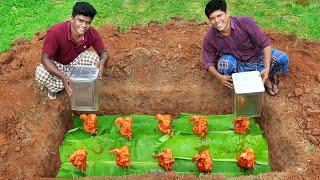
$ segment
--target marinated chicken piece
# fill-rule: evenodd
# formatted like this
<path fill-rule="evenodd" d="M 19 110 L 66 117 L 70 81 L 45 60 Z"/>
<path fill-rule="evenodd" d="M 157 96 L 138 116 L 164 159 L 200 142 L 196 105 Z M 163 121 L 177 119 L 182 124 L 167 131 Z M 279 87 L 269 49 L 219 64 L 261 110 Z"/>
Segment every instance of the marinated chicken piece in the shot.
<path fill-rule="evenodd" d="M 197 116 L 193 116 L 189 121 L 190 122 L 194 121 L 193 130 L 194 133 L 199 135 L 200 137 L 205 138 L 207 131 L 208 131 L 207 126 L 207 119 L 204 117 Z"/>
<path fill-rule="evenodd" d="M 119 149 L 114 149 L 110 150 L 110 154 L 111 153 L 116 155 L 116 161 L 117 165 L 125 168 L 129 167 L 131 163 L 130 160 L 130 151 L 128 146 L 124 146 Z"/>
<path fill-rule="evenodd" d="M 241 134 L 245 134 L 249 128 L 250 122 L 250 118 L 248 117 L 239 117 L 235 119 L 233 123 L 234 123 L 234 129 L 236 133 Z"/>
<path fill-rule="evenodd" d="M 172 125 L 171 127 L 172 121 L 172 116 L 170 115 L 165 115 L 157 114 L 156 117 L 159 122 L 158 125 L 158 129 L 159 131 L 169 135 L 173 134 L 172 133 Z"/>
<path fill-rule="evenodd" d="M 245 149 L 243 153 L 237 157 L 237 163 L 239 167 L 247 169 L 253 169 L 255 164 L 255 154 L 253 150 L 249 148 Z"/>
<path fill-rule="evenodd" d="M 172 149 L 167 149 L 155 155 L 154 157 L 158 158 L 158 162 L 159 166 L 163 168 L 167 171 L 171 171 L 173 167 L 174 162 L 175 164 L 175 158 L 174 160 L 173 154 L 171 150 Z"/>
<path fill-rule="evenodd" d="M 81 116 L 80 114 L 80 119 L 82 119 L 84 121 L 83 128 L 85 131 L 91 134 L 96 134 L 97 132 L 97 116 L 95 114 L 91 114 L 87 115 L 86 114 L 82 114 Z"/>
<path fill-rule="evenodd" d="M 119 124 L 120 126 L 120 130 L 119 130 L 121 135 L 130 139 L 131 141 L 132 137 L 132 118 L 128 117 L 123 118 L 121 117 L 120 117 L 115 120 L 114 124 Z"/>
<path fill-rule="evenodd" d="M 212 169 L 213 168 L 212 161 L 210 154 L 208 150 L 205 150 L 203 151 L 199 154 L 192 158 L 192 161 L 197 161 L 197 165 L 198 171 L 205 172 L 210 172 Z"/>
<path fill-rule="evenodd" d="M 76 151 L 69 157 L 69 162 L 70 162 L 77 168 L 83 171 L 85 170 L 87 165 L 86 163 L 87 157 L 87 153 L 85 149 L 80 149 Z"/>

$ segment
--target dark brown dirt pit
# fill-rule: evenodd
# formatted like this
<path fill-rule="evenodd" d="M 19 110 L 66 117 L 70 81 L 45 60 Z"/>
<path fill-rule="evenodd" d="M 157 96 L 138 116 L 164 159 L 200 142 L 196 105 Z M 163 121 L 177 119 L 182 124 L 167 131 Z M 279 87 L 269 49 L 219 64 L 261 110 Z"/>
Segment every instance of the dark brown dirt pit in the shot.
<path fill-rule="evenodd" d="M 98 29 L 110 54 L 110 59 L 103 77 L 103 93 L 98 114 L 147 114 L 166 113 L 177 115 L 181 112 L 205 114 L 225 114 L 232 113 L 232 92 L 221 85 L 202 68 L 202 40 L 210 26 L 204 22 L 184 22 L 176 19 L 161 26 L 155 23 L 151 23 L 147 26 L 135 26 L 125 32 L 121 32 L 114 25 L 106 25 Z M 12 51 L 0 54 L 0 79 L 1 83 L 0 94 L 1 103 L 0 122 L 0 177 L 7 179 L 28 179 L 36 177 L 55 177 L 59 166 L 59 155 L 58 148 L 62 142 L 66 131 L 72 127 L 70 103 L 65 93 L 59 94 L 58 99 L 53 101 L 47 99 L 46 90 L 39 88 L 34 79 L 34 70 L 40 59 L 44 33 L 37 33 L 31 41 L 27 41 L 21 38 L 15 42 Z M 274 47 L 287 53 L 290 59 L 289 73 L 280 77 L 280 83 L 281 93 L 276 97 L 264 96 L 263 115 L 259 122 L 264 130 L 268 141 L 270 162 L 273 172 L 255 176 L 237 177 L 241 179 L 253 179 L 257 178 L 270 179 L 293 179 L 302 178 L 319 179 L 320 173 L 320 154 L 319 150 L 320 138 L 320 42 L 297 39 L 294 35 L 282 35 L 276 32 L 265 30 L 272 41 Z M 139 175 L 143 179 L 157 179 L 179 178 L 173 173 Z M 196 177 L 189 176 L 184 178 L 192 179 Z M 217 175 L 210 177 L 225 178 Z"/>

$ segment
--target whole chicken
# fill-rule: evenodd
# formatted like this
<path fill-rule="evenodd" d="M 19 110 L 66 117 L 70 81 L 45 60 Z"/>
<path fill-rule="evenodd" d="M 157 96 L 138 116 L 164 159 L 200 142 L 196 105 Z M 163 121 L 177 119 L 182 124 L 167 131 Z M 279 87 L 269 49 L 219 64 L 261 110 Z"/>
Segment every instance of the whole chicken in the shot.
<path fill-rule="evenodd" d="M 83 128 L 85 131 L 91 134 L 96 134 L 97 132 L 97 124 L 98 126 L 97 120 L 97 116 L 95 114 L 91 114 L 87 115 L 86 114 L 82 114 L 81 116 L 80 114 L 80 119 L 82 119 L 84 121 Z"/>
<path fill-rule="evenodd" d="M 156 118 L 159 122 L 158 125 L 158 129 L 159 131 L 169 135 L 173 134 L 172 133 L 172 125 L 171 127 L 172 121 L 172 116 L 170 115 L 164 115 L 158 114 L 157 113 Z"/>
<path fill-rule="evenodd" d="M 193 129 L 193 131 L 194 133 L 199 135 L 200 137 L 205 138 L 206 136 L 207 130 L 208 132 L 207 125 L 207 119 L 204 117 L 197 116 L 193 116 L 193 117 L 189 119 L 189 122 L 194 122 Z"/>
<path fill-rule="evenodd" d="M 120 126 L 120 130 L 119 130 L 121 135 L 130 139 L 131 141 L 132 137 L 132 123 L 133 121 L 131 117 L 126 117 L 124 118 L 120 117 L 118 118 L 114 121 L 114 125 L 117 124 L 121 125 Z"/>
<path fill-rule="evenodd" d="M 245 134 L 249 128 L 250 122 L 250 118 L 248 117 L 239 117 L 235 119 L 233 123 L 234 125 L 234 129 L 236 133 L 241 134 Z"/>
<path fill-rule="evenodd" d="M 124 146 L 118 149 L 113 149 L 109 151 L 111 153 L 116 155 L 116 163 L 118 166 L 126 168 L 130 166 L 131 162 L 130 161 L 130 151 L 128 146 Z"/>
<path fill-rule="evenodd" d="M 87 166 L 86 162 L 87 158 L 87 153 L 85 149 L 80 149 L 76 151 L 69 157 L 69 161 L 77 168 L 83 171 L 85 170 Z"/>
<path fill-rule="evenodd" d="M 253 169 L 255 164 L 255 154 L 253 150 L 249 148 L 246 148 L 237 158 L 237 163 L 239 167 L 247 169 Z"/>
<path fill-rule="evenodd" d="M 175 164 L 175 158 L 174 160 L 173 154 L 171 149 L 167 149 L 163 151 L 153 156 L 157 158 L 158 158 L 158 162 L 159 166 L 163 168 L 168 171 L 171 171 L 173 167 L 174 162 Z"/>
<path fill-rule="evenodd" d="M 210 154 L 208 150 L 205 150 L 203 151 L 199 154 L 192 158 L 192 161 L 197 161 L 197 167 L 199 171 L 204 172 L 210 172 L 212 169 L 213 168 L 212 161 Z"/>

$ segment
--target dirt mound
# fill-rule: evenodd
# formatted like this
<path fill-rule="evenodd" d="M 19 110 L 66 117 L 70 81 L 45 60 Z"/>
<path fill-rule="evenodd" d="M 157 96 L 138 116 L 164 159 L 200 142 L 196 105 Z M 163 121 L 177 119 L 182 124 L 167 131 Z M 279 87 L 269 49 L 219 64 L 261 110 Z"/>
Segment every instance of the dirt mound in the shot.
<path fill-rule="evenodd" d="M 156 23 L 151 23 L 147 26 L 135 26 L 125 32 L 120 32 L 116 26 L 108 24 L 98 29 L 110 54 L 110 58 L 103 79 L 104 95 L 102 99 L 105 103 L 101 105 L 99 113 L 106 114 L 142 113 L 146 114 L 187 112 L 204 114 L 227 113 L 232 113 L 231 93 L 227 91 L 212 78 L 202 67 L 202 45 L 203 37 L 210 27 L 207 23 L 185 22 L 178 19 L 160 26 Z M 54 177 L 59 165 L 58 148 L 64 138 L 64 132 L 70 128 L 72 111 L 65 93 L 60 94 L 56 101 L 49 101 L 46 95 L 46 91 L 41 89 L 34 80 L 34 70 L 40 59 L 44 33 L 37 33 L 31 41 L 20 39 L 16 40 L 11 51 L 0 54 L 0 80 L 1 84 L 0 93 L 1 104 L 0 121 L 0 177 Z M 280 94 L 276 97 L 266 97 L 266 105 L 263 111 L 265 115 L 260 124 L 268 135 L 269 146 L 275 147 L 270 153 L 270 158 L 274 157 L 271 163 L 274 171 L 282 171 L 286 173 L 270 173 L 262 176 L 273 178 L 279 177 L 292 178 L 319 176 L 320 160 L 319 148 L 320 140 L 320 42 L 315 42 L 298 39 L 293 35 L 285 36 L 273 31 L 265 31 L 271 40 L 274 47 L 287 53 L 290 59 L 288 74 L 280 77 Z M 284 143 L 283 147 L 273 142 L 277 139 Z M 284 135 L 276 138 L 278 131 L 283 131 Z M 282 153 L 287 153 L 286 158 L 282 158 Z M 277 114 L 279 118 L 274 118 L 271 114 Z M 153 91 L 146 96 L 145 91 Z M 217 97 L 221 101 L 214 101 Z M 160 176 L 151 174 L 146 176 Z"/>

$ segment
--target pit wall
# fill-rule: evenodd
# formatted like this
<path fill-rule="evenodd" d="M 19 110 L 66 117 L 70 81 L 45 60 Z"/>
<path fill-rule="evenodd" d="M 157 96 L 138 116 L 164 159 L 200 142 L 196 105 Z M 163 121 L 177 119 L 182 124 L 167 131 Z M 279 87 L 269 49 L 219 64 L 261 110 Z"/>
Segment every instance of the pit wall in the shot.
<path fill-rule="evenodd" d="M 289 169 L 296 168 L 302 168 L 305 164 L 304 160 L 302 160 L 300 153 L 304 151 L 303 146 L 304 146 L 296 131 L 296 122 L 294 114 L 295 110 L 289 109 L 284 96 L 275 98 L 269 96 L 265 96 L 265 102 L 263 108 L 263 116 L 259 122 L 265 133 L 265 136 L 268 142 L 269 148 L 269 159 L 271 167 L 273 171 L 285 171 Z"/>
<path fill-rule="evenodd" d="M 211 88 L 195 86 L 180 86 L 172 85 L 147 87 L 131 86 L 111 87 L 107 85 L 105 89 L 103 90 L 100 108 L 100 112 L 104 114 L 143 114 L 154 115 L 158 113 L 165 113 L 177 116 L 183 112 L 188 113 L 211 114 L 225 114 L 232 113 L 232 95 L 230 90 L 225 92 L 221 90 L 213 92 Z"/>
<path fill-rule="evenodd" d="M 37 147 L 31 149 L 37 149 L 38 151 L 37 153 L 33 153 L 35 162 L 41 162 L 39 163 L 33 163 L 33 166 L 36 166 L 38 168 L 32 168 L 37 172 L 31 172 L 34 176 L 39 177 L 55 177 L 60 166 L 59 147 L 62 143 L 65 135 L 68 130 L 72 128 L 72 112 L 69 99 L 65 93 L 62 93 L 57 101 L 50 101 L 50 104 L 46 105 L 42 114 L 42 121 L 40 118 L 40 125 L 38 131 L 33 134 L 33 136 L 41 136 L 42 141 L 30 143 Z M 39 139 L 38 137 L 34 139 Z"/>

